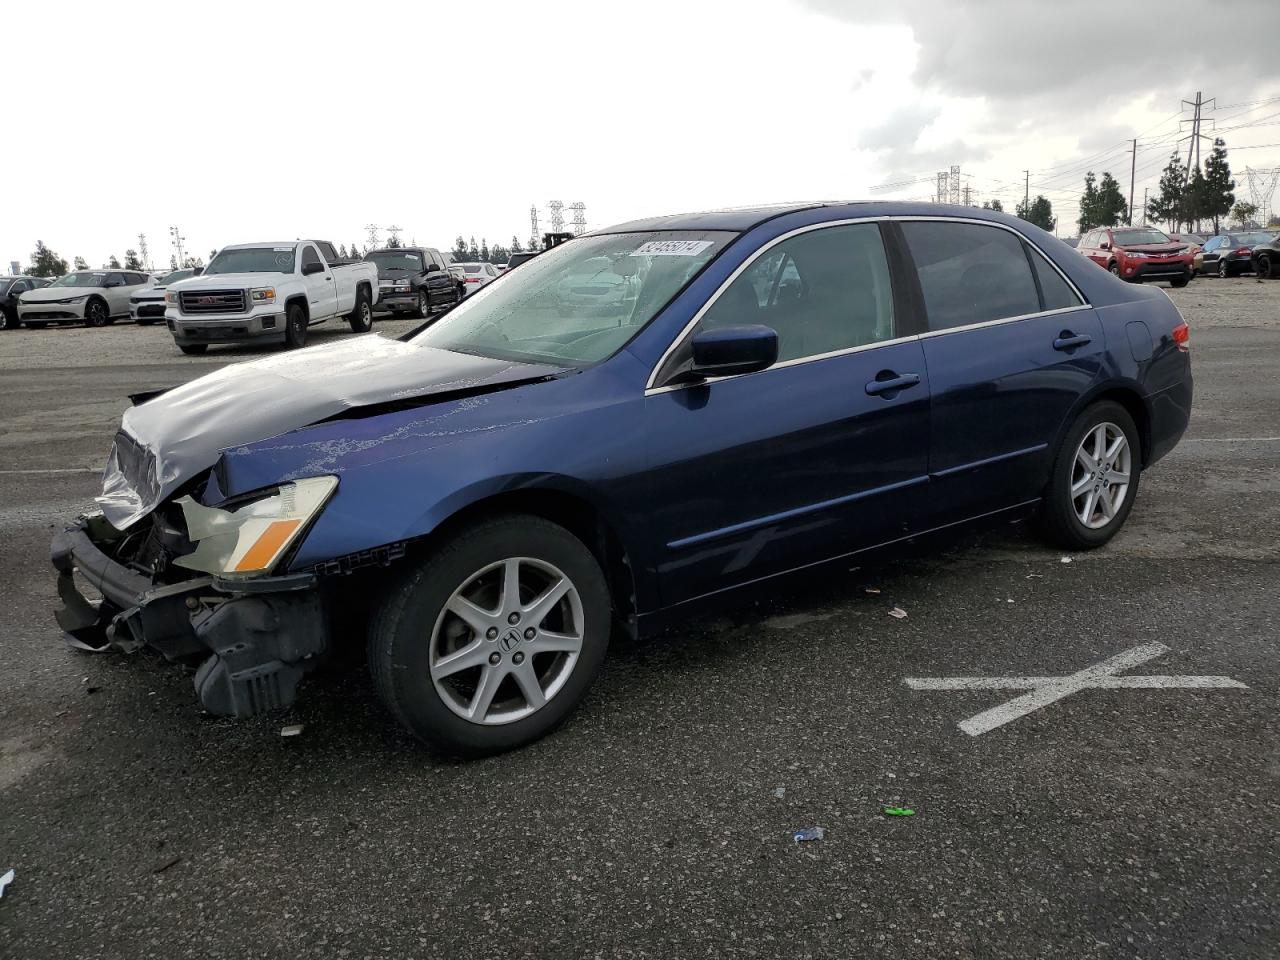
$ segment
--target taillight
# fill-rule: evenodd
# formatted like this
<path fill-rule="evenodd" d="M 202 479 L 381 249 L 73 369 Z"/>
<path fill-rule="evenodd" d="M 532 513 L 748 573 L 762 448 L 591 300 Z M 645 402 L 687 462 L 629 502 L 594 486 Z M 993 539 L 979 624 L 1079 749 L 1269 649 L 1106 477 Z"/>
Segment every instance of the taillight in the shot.
<path fill-rule="evenodd" d="M 1184 352 L 1189 352 L 1189 325 L 1184 321 L 1176 326 L 1172 332 L 1172 338 L 1177 348 Z"/>
<path fill-rule="evenodd" d="M 479 283 L 481 279 L 477 278 L 466 278 L 465 283 Z"/>
<path fill-rule="evenodd" d="M 1241 255 L 1249 255 L 1251 251 L 1249 247 L 1241 247 L 1236 250 L 1234 254 Z"/>

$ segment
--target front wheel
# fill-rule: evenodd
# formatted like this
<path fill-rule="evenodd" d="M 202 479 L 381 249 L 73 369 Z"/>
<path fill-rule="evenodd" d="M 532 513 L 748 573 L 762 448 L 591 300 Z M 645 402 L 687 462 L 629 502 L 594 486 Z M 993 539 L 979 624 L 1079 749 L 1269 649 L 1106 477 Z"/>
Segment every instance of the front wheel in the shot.
<path fill-rule="evenodd" d="M 417 306 L 415 313 L 415 317 L 420 318 L 425 318 L 429 316 L 431 311 L 429 291 L 425 287 L 419 289 L 418 295 Z"/>
<path fill-rule="evenodd" d="M 178 344 L 180 351 L 185 355 L 201 355 L 207 352 L 208 344 Z"/>
<path fill-rule="evenodd" d="M 592 552 L 568 530 L 534 515 L 508 515 L 477 523 L 437 548 L 388 592 L 374 615 L 367 650 L 374 681 L 385 704 L 418 739 L 447 754 L 473 756 L 509 750 L 542 737 L 560 724 L 582 698 L 603 661 L 611 627 L 611 604 L 605 577 Z"/>
<path fill-rule="evenodd" d="M 106 326 L 110 320 L 109 312 L 106 303 L 100 300 L 90 300 L 86 306 L 84 315 L 86 326 L 97 328 Z"/>
<path fill-rule="evenodd" d="M 1188 275 L 1187 277 L 1177 278 L 1170 281 L 1172 286 L 1175 288 L 1182 288 L 1187 286 L 1190 281 L 1190 277 Z"/>
<path fill-rule="evenodd" d="M 361 287 L 357 292 L 354 308 L 347 318 L 349 325 L 353 332 L 360 333 L 370 332 L 373 326 L 373 309 L 368 296 Z"/>
<path fill-rule="evenodd" d="M 1055 545 L 1072 549 L 1093 549 L 1107 543 L 1125 523 L 1138 491 L 1141 469 L 1140 438 L 1132 417 L 1124 407 L 1113 401 L 1102 401 L 1091 406 L 1080 414 L 1058 448 L 1040 514 L 1040 525 L 1047 539 Z"/>
<path fill-rule="evenodd" d="M 1260 255 L 1257 259 L 1255 270 L 1256 276 L 1261 279 L 1271 279 L 1276 275 L 1273 271 L 1272 258 L 1268 255 Z"/>
<path fill-rule="evenodd" d="M 1219 278 L 1224 279 L 1230 277 L 1230 270 L 1225 259 L 1220 259 L 1218 262 L 1218 267 L 1217 274 Z"/>
<path fill-rule="evenodd" d="M 299 348 L 305 345 L 308 332 L 308 318 L 305 310 L 300 304 L 296 303 L 289 306 L 286 314 L 285 335 L 285 346 L 289 349 Z"/>
<path fill-rule="evenodd" d="M 0 308 L 0 329 L 7 330 L 12 330 L 17 329 L 20 325 L 17 318 L 16 313 L 8 308 Z"/>

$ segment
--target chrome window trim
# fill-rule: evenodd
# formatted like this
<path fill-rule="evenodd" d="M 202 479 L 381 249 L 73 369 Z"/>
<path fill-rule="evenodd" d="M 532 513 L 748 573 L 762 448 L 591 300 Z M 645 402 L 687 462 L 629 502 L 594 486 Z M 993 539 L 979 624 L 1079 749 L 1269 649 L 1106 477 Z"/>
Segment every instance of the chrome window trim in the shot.
<path fill-rule="evenodd" d="M 652 368 L 643 395 L 648 396 L 711 384 L 779 369 L 917 340 L 921 340 L 1035 318 L 1069 313 L 1091 308 L 1090 304 L 1073 280 L 1032 240 L 1012 226 L 976 218 L 920 215 L 851 218 L 828 221 L 796 228 L 775 238 L 760 248 L 729 275 L 713 293 L 672 341 Z M 1023 240 L 1059 274 L 1080 301 L 1077 305 L 992 320 L 885 340 L 821 354 L 791 359 L 752 373 L 710 378 L 701 381 L 655 387 L 657 376 L 669 358 L 683 343 L 705 314 L 731 284 L 761 257 L 778 244 L 798 235 L 827 227 L 878 222 L 937 222 L 964 223 L 1004 229 Z"/>

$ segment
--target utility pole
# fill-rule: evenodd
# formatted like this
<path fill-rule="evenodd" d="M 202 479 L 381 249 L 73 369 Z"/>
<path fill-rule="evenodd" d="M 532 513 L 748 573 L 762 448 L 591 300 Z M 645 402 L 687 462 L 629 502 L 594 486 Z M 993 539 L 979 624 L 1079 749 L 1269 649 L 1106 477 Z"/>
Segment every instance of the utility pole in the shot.
<path fill-rule="evenodd" d="M 138 236 L 139 244 L 139 255 L 144 267 L 147 271 L 151 271 L 153 268 L 150 260 L 146 237 L 144 232 L 140 232 Z"/>
<path fill-rule="evenodd" d="M 536 204 L 530 206 L 531 225 L 530 248 L 530 252 L 537 252 L 540 243 L 539 222 L 538 212 Z"/>
<path fill-rule="evenodd" d="M 1146 224 L 1148 197 L 1148 192 L 1149 188 L 1144 187 L 1144 199 L 1142 215 L 1142 222 L 1144 226 Z"/>
<path fill-rule="evenodd" d="M 1133 223 L 1133 204 L 1135 187 L 1136 159 L 1137 140 L 1135 137 L 1132 141 L 1131 170 L 1131 186 L 1129 198 L 1129 205 L 1127 223 L 1131 227 Z"/>
<path fill-rule="evenodd" d="M 949 174 L 945 171 L 939 171 L 936 176 L 935 202 L 939 204 L 947 202 L 948 196 L 948 184 Z"/>
<path fill-rule="evenodd" d="M 172 243 L 176 251 L 178 268 L 184 267 L 185 263 L 185 254 L 183 244 L 186 238 L 182 236 L 177 226 L 171 226 L 169 230 Z"/>
<path fill-rule="evenodd" d="M 966 184 L 963 188 L 963 206 L 971 206 L 971 186 Z"/>
<path fill-rule="evenodd" d="M 1024 206 L 1023 210 L 1024 214 L 1029 214 L 1029 169 L 1024 169 Z"/>
<path fill-rule="evenodd" d="M 369 223 L 365 228 L 367 232 L 370 250 L 378 248 L 378 237 L 379 227 L 375 224 Z"/>

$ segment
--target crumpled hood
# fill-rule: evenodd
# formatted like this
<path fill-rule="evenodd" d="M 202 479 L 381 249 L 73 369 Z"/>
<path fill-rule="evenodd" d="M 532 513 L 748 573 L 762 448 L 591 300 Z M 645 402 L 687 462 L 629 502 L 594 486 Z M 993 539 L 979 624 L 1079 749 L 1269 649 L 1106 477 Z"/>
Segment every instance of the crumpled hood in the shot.
<path fill-rule="evenodd" d="M 21 303 L 46 303 L 81 297 L 96 293 L 100 294 L 104 292 L 104 288 L 87 286 L 83 287 L 47 287 L 22 293 L 19 298 Z"/>
<path fill-rule="evenodd" d="M 109 523 L 123 530 L 151 511 L 185 483 L 214 465 L 223 449 L 268 439 L 334 416 L 352 408 L 398 401 L 409 401 L 536 379 L 563 372 L 561 367 L 479 357 L 369 335 L 336 343 L 230 365 L 127 409 L 104 470 L 103 494 L 97 499 Z"/>

